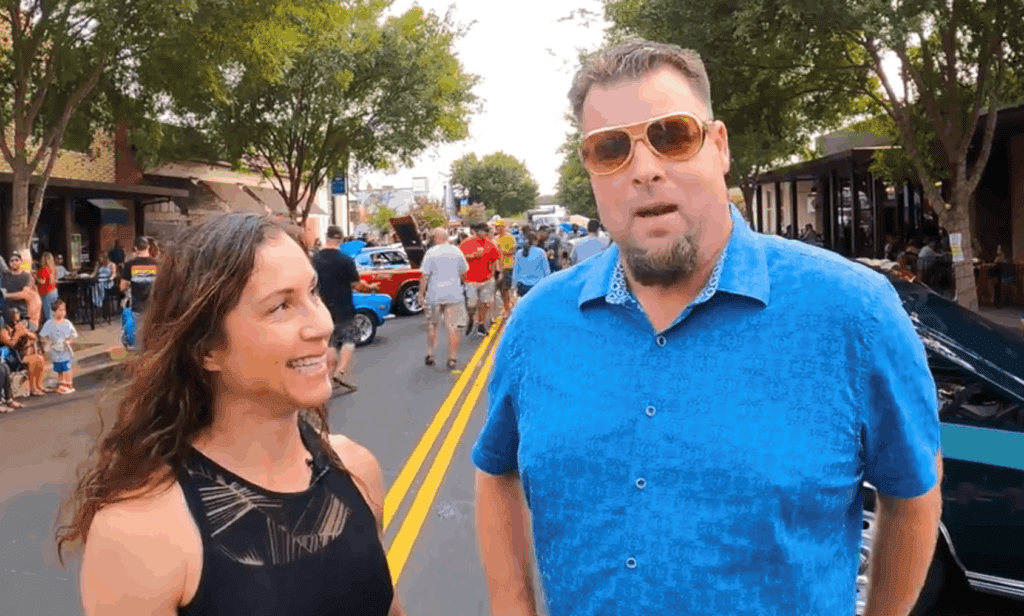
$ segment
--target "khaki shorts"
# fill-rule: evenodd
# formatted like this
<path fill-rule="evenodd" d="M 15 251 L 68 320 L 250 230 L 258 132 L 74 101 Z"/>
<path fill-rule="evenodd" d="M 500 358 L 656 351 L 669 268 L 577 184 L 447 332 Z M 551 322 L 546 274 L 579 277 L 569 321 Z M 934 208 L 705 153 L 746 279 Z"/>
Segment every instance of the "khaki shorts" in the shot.
<path fill-rule="evenodd" d="M 464 303 L 447 303 L 427 304 L 425 310 L 429 325 L 433 327 L 439 327 L 442 317 L 449 328 L 463 329 L 467 324 L 468 317 Z"/>
<path fill-rule="evenodd" d="M 490 278 L 486 281 L 480 283 L 466 282 L 467 296 L 467 305 L 470 310 L 475 309 L 479 303 L 490 305 L 494 303 L 495 290 L 496 288 L 494 278 Z"/>

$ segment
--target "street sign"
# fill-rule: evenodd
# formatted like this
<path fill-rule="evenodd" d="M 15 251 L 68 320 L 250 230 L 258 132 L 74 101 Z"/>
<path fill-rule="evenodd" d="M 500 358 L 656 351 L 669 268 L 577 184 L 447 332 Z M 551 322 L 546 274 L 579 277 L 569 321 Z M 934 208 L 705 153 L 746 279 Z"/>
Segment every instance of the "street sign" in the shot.
<path fill-rule="evenodd" d="M 331 184 L 331 195 L 342 195 L 346 194 L 346 178 L 341 177 L 332 179 Z"/>

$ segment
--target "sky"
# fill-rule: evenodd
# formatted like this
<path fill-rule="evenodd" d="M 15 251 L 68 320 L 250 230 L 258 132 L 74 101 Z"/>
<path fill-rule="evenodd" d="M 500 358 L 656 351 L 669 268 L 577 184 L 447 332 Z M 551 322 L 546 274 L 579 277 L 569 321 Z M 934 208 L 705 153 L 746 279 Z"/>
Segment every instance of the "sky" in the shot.
<path fill-rule="evenodd" d="M 443 16 L 450 5 L 454 5 L 454 19 L 459 23 L 476 22 L 465 37 L 455 42 L 455 52 L 465 70 L 482 78 L 473 90 L 480 100 L 482 110 L 470 118 L 469 139 L 460 142 L 435 146 L 425 151 L 412 168 L 401 169 L 394 173 L 365 173 L 360 177 L 358 189 L 388 187 L 411 188 L 414 178 L 426 178 L 430 195 L 440 198 L 453 162 L 470 152 L 480 157 L 502 150 L 524 162 L 538 184 L 541 195 L 554 195 L 562 156 L 557 151 L 573 127 L 563 118 L 570 110 L 567 96 L 577 65 L 578 49 L 593 50 L 601 46 L 606 26 L 601 0 L 517 0 L 513 2 L 497 2 L 490 0 L 395 0 L 388 14 L 400 15 L 415 4 Z M 887 57 L 885 67 L 898 94 L 903 94 L 895 70 L 895 57 Z M 567 19 L 581 7 L 592 14 L 588 19 Z"/>
<path fill-rule="evenodd" d="M 465 70 L 482 77 L 473 91 L 480 100 L 481 112 L 471 117 L 468 140 L 433 147 L 423 153 L 413 168 L 402 169 L 393 174 L 381 173 L 362 174 L 358 188 L 365 189 L 368 183 L 376 188 L 386 185 L 402 188 L 412 187 L 414 177 L 426 177 L 430 195 L 440 198 L 453 162 L 468 153 L 475 153 L 480 157 L 501 150 L 524 162 L 538 184 L 542 195 L 554 194 L 562 157 L 557 151 L 573 127 L 562 117 L 570 110 L 567 96 L 577 65 L 577 48 L 595 49 L 602 43 L 605 24 L 601 19 L 586 28 L 580 19 L 560 21 L 582 7 L 602 18 L 603 10 L 601 0 L 517 0 L 513 2 L 495 2 L 485 0 L 396 0 L 388 12 L 399 15 L 415 4 L 443 16 L 450 5 L 454 4 L 454 19 L 460 23 L 476 22 L 465 37 L 455 42 L 455 52 Z"/>

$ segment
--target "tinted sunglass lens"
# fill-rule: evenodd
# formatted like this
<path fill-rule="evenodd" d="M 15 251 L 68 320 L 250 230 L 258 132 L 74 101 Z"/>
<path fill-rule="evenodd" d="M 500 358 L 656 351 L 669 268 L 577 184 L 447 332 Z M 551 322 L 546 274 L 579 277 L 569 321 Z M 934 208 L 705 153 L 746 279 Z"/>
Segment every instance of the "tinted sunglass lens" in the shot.
<path fill-rule="evenodd" d="M 590 138 L 587 143 L 588 161 L 596 168 L 600 170 L 608 170 L 619 166 L 628 158 L 632 145 L 630 137 L 624 133 L 616 131 L 597 135 Z"/>
<path fill-rule="evenodd" d="M 653 123 L 648 128 L 648 137 L 653 147 L 666 156 L 675 157 L 685 157 L 691 155 L 700 142 L 700 128 L 696 122 L 689 118 L 682 117 L 678 118 L 671 118 Z"/>

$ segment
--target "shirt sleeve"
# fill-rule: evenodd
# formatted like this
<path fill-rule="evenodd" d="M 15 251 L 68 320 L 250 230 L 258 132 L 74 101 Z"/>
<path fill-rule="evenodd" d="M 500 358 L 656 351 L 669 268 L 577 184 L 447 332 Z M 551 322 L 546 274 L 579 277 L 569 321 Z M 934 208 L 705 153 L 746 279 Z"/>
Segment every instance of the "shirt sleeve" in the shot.
<path fill-rule="evenodd" d="M 78 338 L 79 335 L 76 328 L 75 327 L 70 321 L 68 321 L 70 336 L 73 339 Z"/>
<path fill-rule="evenodd" d="M 893 287 L 886 280 L 881 299 L 873 308 L 875 312 L 867 321 L 873 329 L 867 340 L 868 352 L 863 385 L 866 400 L 862 425 L 864 478 L 882 493 L 899 498 L 911 498 L 923 495 L 935 486 L 938 479 L 935 460 L 940 448 L 940 427 L 936 386 L 930 372 L 924 348 Z"/>
<path fill-rule="evenodd" d="M 509 328 L 501 340 L 495 356 L 489 384 L 489 394 L 487 418 L 472 452 L 473 464 L 482 471 L 491 475 L 502 475 L 518 469 L 519 436 L 516 405 L 518 375 L 515 368 L 516 364 L 513 360 L 513 350 L 515 335 L 511 329 L 515 324 L 510 323 Z"/>
<path fill-rule="evenodd" d="M 357 268 L 353 259 L 346 256 L 343 259 L 343 265 L 350 279 L 352 284 L 359 282 L 361 278 Z"/>

